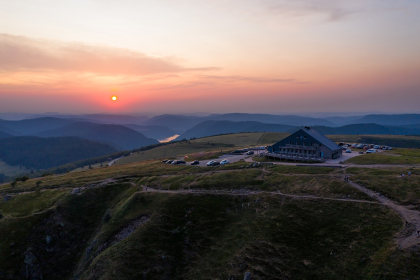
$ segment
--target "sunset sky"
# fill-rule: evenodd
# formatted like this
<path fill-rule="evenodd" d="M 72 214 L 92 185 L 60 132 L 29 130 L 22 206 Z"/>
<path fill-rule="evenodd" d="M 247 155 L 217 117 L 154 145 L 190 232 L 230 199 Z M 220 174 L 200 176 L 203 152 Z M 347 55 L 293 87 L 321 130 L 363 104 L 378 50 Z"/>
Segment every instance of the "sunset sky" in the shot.
<path fill-rule="evenodd" d="M 121 113 L 149 114 L 172 113 L 198 113 L 255 112 L 280 114 L 318 112 L 420 112 L 420 0 L 346 0 L 153 0 L 71 0 L 0 0 L 0 112 Z M 115 94 L 117 101 L 110 100 Z"/>

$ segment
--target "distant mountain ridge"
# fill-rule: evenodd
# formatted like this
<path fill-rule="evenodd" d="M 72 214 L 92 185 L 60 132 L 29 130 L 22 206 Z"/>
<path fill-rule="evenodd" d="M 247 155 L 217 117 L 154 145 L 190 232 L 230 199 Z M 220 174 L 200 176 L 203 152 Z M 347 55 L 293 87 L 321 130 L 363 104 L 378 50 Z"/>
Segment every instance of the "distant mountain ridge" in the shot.
<path fill-rule="evenodd" d="M 208 120 L 210 121 L 205 121 L 195 126 L 179 136 L 177 139 L 186 139 L 203 137 L 215 135 L 220 134 L 232 133 L 247 132 L 285 132 L 296 127 L 292 126 L 279 124 L 268 124 L 259 122 L 251 121 L 240 122 L 228 121 L 220 121 Z"/>
<path fill-rule="evenodd" d="M 6 129 L 14 132 L 10 133 L 16 136 L 21 136 L 34 135 L 42 131 L 53 129 L 57 128 L 62 127 L 71 123 L 75 121 L 72 120 L 62 119 L 51 117 L 42 117 L 44 118 L 28 119 L 16 121 L 0 120 L 0 125 Z"/>
<path fill-rule="evenodd" d="M 299 126 L 293 126 L 277 124 L 270 124 L 258 122 L 244 122 L 222 121 L 205 121 L 188 130 L 179 136 L 178 139 L 186 139 L 210 136 L 220 134 L 246 132 L 287 132 L 292 133 L 299 129 Z M 370 135 L 380 134 L 385 135 L 387 134 L 392 135 L 420 135 L 420 128 L 412 128 L 392 126 L 384 126 L 376 124 L 352 124 L 339 127 L 315 126 L 310 126 L 325 135 L 355 135 L 359 134 Z"/>
<path fill-rule="evenodd" d="M 313 128 L 325 135 L 355 135 L 359 134 L 370 135 L 380 134 L 385 135 L 407 135 L 420 134 L 420 129 L 410 128 L 391 126 L 385 126 L 377 124 L 371 123 L 365 124 L 354 124 L 337 127 L 315 126 Z"/>
<path fill-rule="evenodd" d="M 167 138 L 172 136 L 176 134 L 173 130 L 165 126 L 155 125 L 145 125 L 127 124 L 122 125 L 141 133 L 147 137 L 159 140 Z"/>
<path fill-rule="evenodd" d="M 374 123 L 382 125 L 398 126 L 403 125 L 411 125 L 420 124 L 420 114 L 395 114 L 391 115 L 383 114 L 374 114 L 370 115 L 367 115 L 357 120 L 357 123 Z"/>
<path fill-rule="evenodd" d="M 52 137 L 73 136 L 96 141 L 108 144 L 119 150 L 130 150 L 153 144 L 159 143 L 157 140 L 145 137 L 144 135 L 131 129 L 121 125 L 105 124 L 100 124 L 84 122 L 72 123 L 66 126 L 38 133 L 36 136 L 45 137 Z"/>
<path fill-rule="evenodd" d="M 182 134 L 202 122 L 211 120 L 216 121 L 225 121 L 242 122 L 251 121 L 263 123 L 295 126 L 312 125 L 319 125 L 332 126 L 335 124 L 325 119 L 288 115 L 253 114 L 239 113 L 232 113 L 228 114 L 212 115 L 204 117 L 197 117 L 177 115 L 164 115 L 156 116 L 146 121 L 145 124 L 152 125 L 161 125 L 169 127 L 179 134 Z"/>

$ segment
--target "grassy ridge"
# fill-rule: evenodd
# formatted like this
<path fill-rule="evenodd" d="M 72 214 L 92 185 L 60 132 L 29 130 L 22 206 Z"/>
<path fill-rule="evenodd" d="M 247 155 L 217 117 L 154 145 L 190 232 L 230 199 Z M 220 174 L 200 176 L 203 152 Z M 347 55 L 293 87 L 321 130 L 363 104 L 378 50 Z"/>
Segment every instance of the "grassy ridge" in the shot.
<path fill-rule="evenodd" d="M 415 168 L 411 178 L 395 186 L 392 180 L 405 169 L 374 169 L 350 168 L 346 170 L 305 166 L 280 166 L 251 168 L 248 164 L 240 162 L 223 167 L 209 168 L 164 165 L 157 161 L 147 161 L 41 178 L 41 186 L 35 187 L 36 178 L 20 183 L 13 189 L 9 184 L 0 186 L 0 278 L 85 279 L 242 279 L 245 272 L 249 271 L 255 279 L 414 279 L 419 267 L 420 258 L 417 250 L 401 251 L 395 248 L 394 236 L 402 227 L 401 217 L 383 205 L 359 202 L 296 198 L 265 193 L 246 195 L 231 190 L 271 191 L 294 195 L 311 195 L 328 198 L 349 198 L 370 201 L 369 197 L 342 181 L 343 171 L 364 185 L 368 181 L 382 188 L 386 186 L 403 202 L 412 197 L 420 197 L 417 193 L 419 172 Z M 195 189 L 200 190 L 221 190 L 226 194 L 163 193 L 139 192 L 142 184 L 165 190 Z M 5 193 L 13 195 L 8 201 L 2 201 Z M 81 187 L 80 193 L 72 194 L 72 189 Z M 15 194 L 23 191 L 36 191 L 27 193 Z M 101 185 L 103 179 L 110 184 Z"/>
<path fill-rule="evenodd" d="M 378 153 L 375 153 L 357 156 L 346 160 L 346 163 L 361 164 L 382 164 L 405 165 L 409 165 L 420 164 L 420 150 L 416 149 L 399 149 L 395 150 Z"/>
<path fill-rule="evenodd" d="M 207 159 L 210 157 L 200 157 L 200 154 L 223 152 L 232 151 L 237 148 L 272 144 L 286 137 L 289 134 L 283 133 L 240 133 L 236 134 L 230 134 L 201 138 L 185 142 L 179 142 L 163 146 L 150 150 L 133 154 L 118 161 L 117 164 L 125 164 L 145 160 L 167 158 L 173 158 L 186 155 L 191 156 L 192 159 Z"/>
<path fill-rule="evenodd" d="M 411 204 L 416 205 L 419 209 L 420 205 L 420 168 L 399 168 L 377 169 L 349 168 L 346 171 L 352 175 L 351 179 L 370 189 L 385 195 L 385 194 L 392 199 L 402 204 Z M 411 177 L 406 176 L 410 170 L 412 173 Z M 405 177 L 400 177 L 401 172 L 405 174 Z"/>
<path fill-rule="evenodd" d="M 8 217 L 0 220 L 0 231 L 2 235 L 0 263 L 0 273 L 16 278 L 25 273 L 31 277 L 43 275 L 43 279 L 65 279 L 71 275 L 84 279 L 181 279 L 242 278 L 245 271 L 250 271 L 255 279 L 282 279 L 286 278 L 307 279 L 339 278 L 344 279 L 366 279 L 379 276 L 383 271 L 377 269 L 376 259 L 385 257 L 382 252 L 393 251 L 393 236 L 402 224 L 397 215 L 382 206 L 347 202 L 297 200 L 266 195 L 245 196 L 135 193 L 135 188 L 128 184 L 89 189 L 79 195 L 64 194 L 61 198 L 42 193 L 40 198 L 57 207 L 38 214 L 20 218 Z M 129 226 L 136 219 L 143 216 L 151 218 L 128 237 L 104 250 L 122 228 Z M 106 224 L 100 221 L 108 208 L 112 217 Z M 17 203 L 24 201 L 28 193 L 15 198 Z M 9 231 L 10 227 L 17 228 L 15 232 Z"/>

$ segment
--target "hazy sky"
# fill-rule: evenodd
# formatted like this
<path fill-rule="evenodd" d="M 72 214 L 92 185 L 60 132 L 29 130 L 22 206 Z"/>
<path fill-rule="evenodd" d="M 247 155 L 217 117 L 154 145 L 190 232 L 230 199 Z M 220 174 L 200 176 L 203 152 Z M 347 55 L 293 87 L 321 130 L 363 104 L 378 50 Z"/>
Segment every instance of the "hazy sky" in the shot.
<path fill-rule="evenodd" d="M 301 112 L 356 112 L 371 111 L 394 112 L 420 112 L 420 0 L 345 0 L 152 0 L 148 1 L 136 0 L 0 0 L 0 112 L 48 112 L 77 113 L 100 112 L 118 113 L 125 112 L 185 113 L 256 112 L 282 113 Z M 116 102 L 110 101 L 113 95 L 119 96 Z"/>

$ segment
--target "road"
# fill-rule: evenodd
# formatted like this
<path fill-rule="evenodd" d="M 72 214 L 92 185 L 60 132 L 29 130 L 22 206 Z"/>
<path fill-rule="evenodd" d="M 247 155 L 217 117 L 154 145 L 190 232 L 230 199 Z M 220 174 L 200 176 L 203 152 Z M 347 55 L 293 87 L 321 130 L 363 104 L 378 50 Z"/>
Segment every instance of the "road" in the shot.
<path fill-rule="evenodd" d="M 108 165 L 108 166 L 112 166 L 116 161 L 124 157 L 123 155 L 122 157 L 120 157 L 109 162 Z"/>

